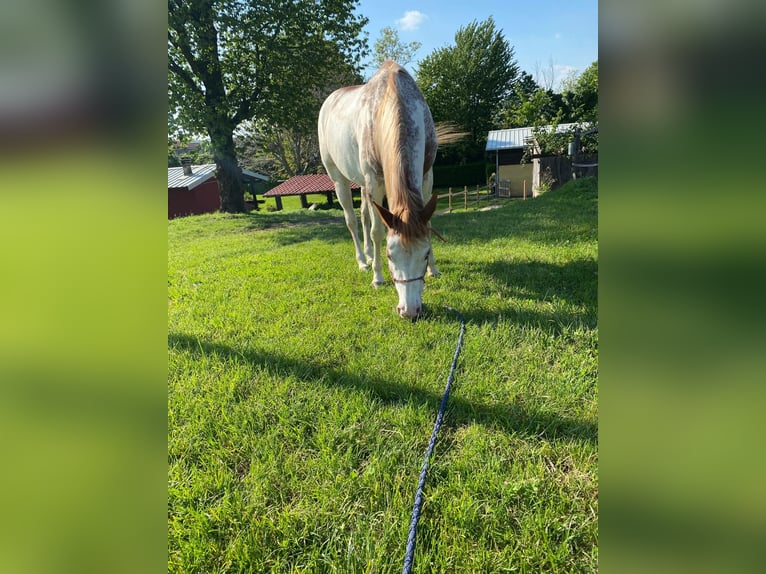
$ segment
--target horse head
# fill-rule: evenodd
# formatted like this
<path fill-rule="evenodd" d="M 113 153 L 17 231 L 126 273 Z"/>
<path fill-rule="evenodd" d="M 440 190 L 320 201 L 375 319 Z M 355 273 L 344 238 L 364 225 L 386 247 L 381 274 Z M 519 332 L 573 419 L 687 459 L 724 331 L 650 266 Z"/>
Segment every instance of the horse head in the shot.
<path fill-rule="evenodd" d="M 422 294 L 425 283 L 426 270 L 431 254 L 431 244 L 428 223 L 436 207 L 437 197 L 435 193 L 424 207 L 405 221 L 400 216 L 373 202 L 376 209 L 388 230 L 386 241 L 386 253 L 390 273 L 399 297 L 397 311 L 401 317 L 415 320 L 422 313 Z"/>

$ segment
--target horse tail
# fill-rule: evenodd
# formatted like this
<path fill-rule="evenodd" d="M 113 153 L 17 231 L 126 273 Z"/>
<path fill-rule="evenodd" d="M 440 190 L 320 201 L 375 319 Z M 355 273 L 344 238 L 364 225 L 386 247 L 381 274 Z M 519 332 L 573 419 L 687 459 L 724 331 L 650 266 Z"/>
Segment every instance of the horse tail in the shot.
<path fill-rule="evenodd" d="M 440 146 L 449 145 L 460 141 L 470 134 L 469 132 L 463 131 L 456 124 L 449 122 L 440 122 L 435 124 L 435 127 L 437 139 L 437 144 Z"/>

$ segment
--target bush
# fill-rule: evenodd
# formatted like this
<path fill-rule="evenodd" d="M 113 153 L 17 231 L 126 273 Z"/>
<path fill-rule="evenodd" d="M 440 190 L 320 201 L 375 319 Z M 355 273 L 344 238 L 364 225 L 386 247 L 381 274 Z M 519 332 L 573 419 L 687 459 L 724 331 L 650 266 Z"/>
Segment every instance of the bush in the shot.
<path fill-rule="evenodd" d="M 434 174 L 434 187 L 455 187 L 469 185 L 485 185 L 487 180 L 487 170 L 490 165 L 483 161 L 461 165 L 454 165 L 434 166 L 433 170 Z M 493 172 L 495 166 L 491 166 Z"/>

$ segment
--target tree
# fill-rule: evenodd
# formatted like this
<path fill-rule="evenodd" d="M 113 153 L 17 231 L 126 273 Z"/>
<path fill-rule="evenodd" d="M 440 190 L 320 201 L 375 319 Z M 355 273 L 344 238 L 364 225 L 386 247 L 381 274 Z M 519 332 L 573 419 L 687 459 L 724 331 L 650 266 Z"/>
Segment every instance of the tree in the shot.
<path fill-rule="evenodd" d="M 495 128 L 516 128 L 550 124 L 554 121 L 561 122 L 571 121 L 568 107 L 562 95 L 540 87 L 532 91 L 527 91 L 522 87 L 515 85 L 513 94 L 504 101 L 499 111 L 495 117 Z"/>
<path fill-rule="evenodd" d="M 304 90 L 301 95 L 304 107 L 303 112 L 281 120 L 277 124 L 269 121 L 259 120 L 245 122 L 240 128 L 236 139 L 238 156 L 243 165 L 252 169 L 266 171 L 276 178 L 286 178 L 296 175 L 316 173 L 322 166 L 319 148 L 316 122 L 321 105 L 330 93 L 339 87 L 363 83 L 363 79 L 359 72 L 343 60 L 339 51 L 336 55 L 337 63 L 333 67 L 333 72 L 325 78 L 323 86 Z"/>
<path fill-rule="evenodd" d="M 274 179 L 286 179 L 295 175 L 314 173 L 321 163 L 318 146 L 316 131 L 302 131 L 272 126 L 265 126 L 259 127 L 253 124 L 244 126 L 244 133 L 236 140 L 238 155 L 243 166 L 252 170 L 268 172 Z"/>
<path fill-rule="evenodd" d="M 188 158 L 193 165 L 198 165 L 214 163 L 214 155 L 212 147 L 209 140 L 205 139 L 198 141 L 193 141 L 187 138 L 181 141 L 169 142 L 169 163 L 168 167 L 176 167 L 181 165 L 180 158 Z M 178 164 L 170 158 L 170 151 L 177 158 Z"/>
<path fill-rule="evenodd" d="M 594 123 L 598 122 L 598 61 L 595 61 L 578 76 L 568 79 L 564 84 L 563 88 L 564 97 L 571 109 L 572 121 Z"/>
<path fill-rule="evenodd" d="M 553 60 L 551 57 L 547 66 L 543 67 L 538 60 L 535 63 L 535 81 L 539 86 L 548 91 L 553 92 L 556 78 L 556 68 Z"/>
<path fill-rule="evenodd" d="M 168 87 L 170 107 L 177 123 L 193 133 L 207 133 L 212 144 L 221 194 L 221 210 L 229 212 L 244 211 L 244 196 L 234 143 L 234 131 L 242 122 L 255 118 L 275 124 L 288 124 L 291 118 L 301 117 L 309 107 L 307 92 L 322 84 L 337 63 L 337 53 L 357 69 L 366 51 L 366 40 L 360 36 L 367 19 L 353 13 L 358 0 L 330 0 L 319 3 L 309 0 L 296 0 L 290 3 L 247 0 L 168 0 Z"/>
<path fill-rule="evenodd" d="M 512 83 L 518 73 L 512 48 L 505 39 L 501 31 L 496 29 L 494 20 L 490 17 L 482 23 L 475 21 L 457 31 L 454 46 L 437 49 L 418 64 L 417 81 L 437 122 L 452 122 L 469 133 L 468 146 L 462 145 L 463 160 L 471 160 L 482 156 L 488 130 L 492 128 L 494 116 L 500 103 L 508 94 Z M 460 143 L 455 148 L 460 149 Z"/>
<path fill-rule="evenodd" d="M 373 48 L 372 63 L 377 67 L 381 66 L 386 60 L 392 60 L 403 66 L 405 66 L 413 60 L 415 54 L 422 46 L 421 42 L 413 41 L 406 44 L 402 44 L 399 38 L 398 31 L 391 27 L 383 27 L 380 32 L 380 36 L 375 42 Z"/>
<path fill-rule="evenodd" d="M 168 167 L 180 167 L 181 163 L 180 159 L 175 153 L 174 144 L 169 141 L 168 144 Z"/>
<path fill-rule="evenodd" d="M 523 109 L 525 105 L 529 109 L 529 103 L 540 89 L 540 87 L 531 75 L 523 70 L 518 77 L 512 84 L 512 88 L 508 96 L 506 97 L 498 108 L 493 121 L 493 126 L 497 128 L 506 128 L 525 127 L 531 125 L 528 121 L 528 109 Z"/>

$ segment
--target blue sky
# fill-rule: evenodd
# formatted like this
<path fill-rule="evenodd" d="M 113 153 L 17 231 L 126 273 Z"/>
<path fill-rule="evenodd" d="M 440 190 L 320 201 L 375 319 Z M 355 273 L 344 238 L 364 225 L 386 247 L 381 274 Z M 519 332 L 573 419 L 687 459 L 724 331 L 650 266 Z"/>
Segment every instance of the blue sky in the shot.
<path fill-rule="evenodd" d="M 361 0 L 358 11 L 370 19 L 365 29 L 368 33 L 371 48 L 383 27 L 390 26 L 398 30 L 401 42 L 420 41 L 422 45 L 413 62 L 407 66 L 413 72 L 418 63 L 435 49 L 454 44 L 454 36 L 458 29 L 476 20 L 480 22 L 491 16 L 511 46 L 520 69 L 531 74 L 544 86 L 552 76 L 554 89 L 573 71 L 580 73 L 598 58 L 598 0 L 523 1 L 513 0 L 468 0 L 456 1 L 434 0 Z M 364 73 L 368 77 L 375 70 L 367 69 Z"/>

